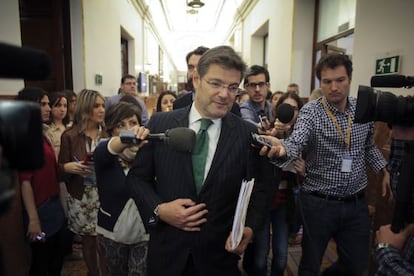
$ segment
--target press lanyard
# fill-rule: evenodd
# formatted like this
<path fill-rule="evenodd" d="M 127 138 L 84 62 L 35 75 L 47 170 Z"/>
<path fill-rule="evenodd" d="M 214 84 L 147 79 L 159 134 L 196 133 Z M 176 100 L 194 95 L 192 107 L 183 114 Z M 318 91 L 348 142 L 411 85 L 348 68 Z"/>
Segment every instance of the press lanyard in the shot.
<path fill-rule="evenodd" d="M 85 142 L 86 148 L 86 152 L 89 153 L 93 152 L 97 145 L 99 140 L 100 140 L 101 132 L 102 132 L 102 128 L 99 124 L 98 128 L 97 135 L 95 139 L 92 139 L 91 137 L 91 144 L 88 143 L 88 139 L 87 138 Z"/>
<path fill-rule="evenodd" d="M 327 113 L 331 120 L 334 124 L 338 131 L 340 135 L 344 140 L 347 151 L 349 151 L 351 139 L 351 124 L 352 126 L 351 112 L 348 112 L 348 123 L 346 133 L 346 137 L 345 137 L 341 128 L 336 118 L 333 114 L 332 112 L 327 105 L 326 100 L 326 98 L 322 98 L 322 103 Z"/>

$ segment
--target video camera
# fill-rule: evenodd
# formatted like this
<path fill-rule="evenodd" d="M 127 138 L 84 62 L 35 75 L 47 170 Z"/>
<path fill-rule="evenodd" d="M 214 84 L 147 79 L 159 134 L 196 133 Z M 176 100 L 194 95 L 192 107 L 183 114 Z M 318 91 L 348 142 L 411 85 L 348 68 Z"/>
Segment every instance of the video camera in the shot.
<path fill-rule="evenodd" d="M 371 79 L 371 87 L 359 85 L 355 119 L 355 123 L 364 123 L 372 121 L 379 121 L 386 122 L 392 125 L 396 125 L 408 127 L 414 126 L 414 97 L 409 97 L 397 96 L 392 93 L 373 89 L 372 87 L 390 87 L 399 88 L 401 87 L 410 88 L 414 86 L 414 77 L 410 76 L 394 75 L 387 76 L 373 76 Z"/>
<path fill-rule="evenodd" d="M 43 150 L 42 121 L 39 104 L 20 101 L 6 100 L 0 102 L 0 214 L 6 211 L 14 195 L 14 170 L 34 170 L 42 167 L 44 162 Z M 31 80 L 42 80 L 47 78 L 50 73 L 50 59 L 46 52 L 35 49 L 14 46 L 2 43 L 0 43 L 0 78 L 9 78 Z"/>
<path fill-rule="evenodd" d="M 379 121 L 386 122 L 392 125 L 408 128 L 414 127 L 414 97 L 410 96 L 406 97 L 396 96 L 390 92 L 384 92 L 365 86 L 359 86 L 355 119 L 355 123 L 364 123 L 372 121 Z M 395 206 L 391 229 L 396 234 L 405 227 L 407 223 L 414 221 L 414 190 L 412 186 L 414 179 L 414 171 L 411 166 L 414 162 L 414 140 L 404 140 L 404 153 L 398 171 L 398 183 L 396 189 Z M 410 88 L 414 86 L 414 77 L 398 75 L 390 75 L 388 76 L 372 76 L 371 81 L 371 87 L 392 87 L 399 88 L 401 87 Z"/>

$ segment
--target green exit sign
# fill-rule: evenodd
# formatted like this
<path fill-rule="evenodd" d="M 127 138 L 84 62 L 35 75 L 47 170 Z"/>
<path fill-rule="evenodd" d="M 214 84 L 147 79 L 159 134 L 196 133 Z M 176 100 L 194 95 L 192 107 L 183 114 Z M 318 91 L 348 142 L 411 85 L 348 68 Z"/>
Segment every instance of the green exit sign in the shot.
<path fill-rule="evenodd" d="M 393 74 L 399 72 L 400 62 L 400 56 L 391 56 L 393 57 L 389 57 L 378 59 L 376 61 L 375 75 Z"/>
<path fill-rule="evenodd" d="M 95 74 L 95 84 L 98 85 L 102 85 L 103 80 L 103 76 L 100 74 Z"/>

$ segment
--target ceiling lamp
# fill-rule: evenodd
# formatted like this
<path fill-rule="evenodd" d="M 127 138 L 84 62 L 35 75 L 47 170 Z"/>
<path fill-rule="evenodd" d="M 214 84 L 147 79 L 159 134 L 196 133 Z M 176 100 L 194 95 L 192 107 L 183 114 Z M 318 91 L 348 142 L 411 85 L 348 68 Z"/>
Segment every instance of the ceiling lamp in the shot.
<path fill-rule="evenodd" d="M 191 1 L 187 0 L 187 6 L 191 7 L 192 8 L 200 8 L 204 6 L 204 4 L 205 3 L 201 2 L 201 0 L 193 0 Z"/>
<path fill-rule="evenodd" d="M 197 10 L 192 8 L 192 9 L 185 11 L 189 14 L 193 14 L 192 15 L 199 13 L 198 12 Z"/>

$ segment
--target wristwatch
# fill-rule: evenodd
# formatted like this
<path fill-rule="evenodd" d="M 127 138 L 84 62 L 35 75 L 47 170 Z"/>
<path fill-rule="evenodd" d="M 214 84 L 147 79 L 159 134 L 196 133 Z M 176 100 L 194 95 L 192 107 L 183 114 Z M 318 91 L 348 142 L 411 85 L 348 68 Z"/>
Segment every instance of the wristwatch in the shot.
<path fill-rule="evenodd" d="M 159 207 L 160 205 L 158 204 L 153 211 L 153 215 L 149 217 L 148 225 L 151 226 L 156 226 L 158 224 L 159 218 Z"/>
<path fill-rule="evenodd" d="M 390 246 L 390 244 L 389 243 L 381 242 L 377 244 L 376 249 L 377 250 L 384 248 L 389 248 Z"/>

